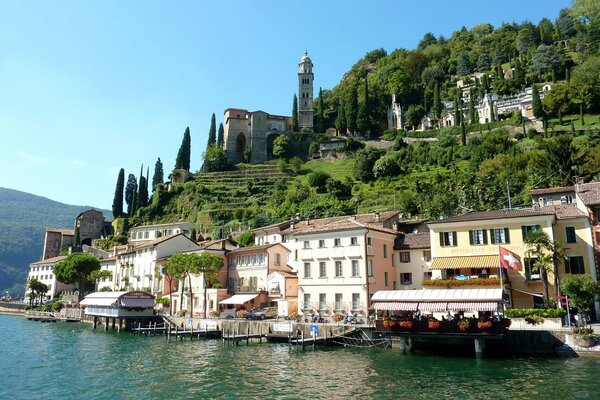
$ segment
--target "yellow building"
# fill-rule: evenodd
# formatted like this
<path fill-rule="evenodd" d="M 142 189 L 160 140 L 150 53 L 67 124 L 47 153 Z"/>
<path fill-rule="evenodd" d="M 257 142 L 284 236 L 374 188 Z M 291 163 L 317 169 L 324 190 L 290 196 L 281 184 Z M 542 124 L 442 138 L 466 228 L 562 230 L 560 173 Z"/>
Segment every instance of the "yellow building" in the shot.
<path fill-rule="evenodd" d="M 566 273 L 585 273 L 596 279 L 592 233 L 587 214 L 572 204 L 565 203 L 541 207 L 537 205 L 533 209 L 499 210 L 480 212 L 470 212 L 460 216 L 429 222 L 430 232 L 432 262 L 431 267 L 433 280 L 448 279 L 448 285 L 443 287 L 467 287 L 472 286 L 491 287 L 500 284 L 501 278 L 510 308 L 529 308 L 543 305 L 543 288 L 538 271 L 532 270 L 533 260 L 529 258 L 528 247 L 524 242 L 527 233 L 533 230 L 543 230 L 551 240 L 557 240 L 565 244 L 567 259 L 556 266 L 559 277 Z M 502 269 L 502 277 L 499 268 L 499 249 L 500 245 L 520 256 L 523 264 L 522 271 Z M 548 290 L 550 298 L 558 294 L 554 274 L 550 273 L 548 277 Z"/>

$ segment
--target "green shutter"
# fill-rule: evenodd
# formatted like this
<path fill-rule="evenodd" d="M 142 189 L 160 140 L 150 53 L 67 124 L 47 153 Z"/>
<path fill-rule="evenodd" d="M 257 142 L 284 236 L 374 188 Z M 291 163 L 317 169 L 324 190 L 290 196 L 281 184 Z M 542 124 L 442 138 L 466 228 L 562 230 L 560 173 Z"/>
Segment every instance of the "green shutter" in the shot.
<path fill-rule="evenodd" d="M 509 230 L 508 228 L 504 228 L 505 238 L 505 240 L 507 244 L 510 243 L 510 237 Z"/>
<path fill-rule="evenodd" d="M 585 273 L 583 258 L 583 257 L 580 256 L 576 257 L 576 258 L 578 262 L 578 273 L 583 274 Z"/>
<path fill-rule="evenodd" d="M 445 233 L 441 232 L 439 233 L 440 245 L 440 246 L 444 247 L 444 234 Z"/>
<path fill-rule="evenodd" d="M 492 244 L 496 244 L 495 240 L 494 229 L 489 229 L 490 239 L 490 243 Z"/>
<path fill-rule="evenodd" d="M 456 231 L 452 231 L 453 242 L 453 246 L 457 246 L 457 233 Z"/>
<path fill-rule="evenodd" d="M 525 272 L 526 280 L 531 280 L 531 259 L 529 258 L 525 258 L 524 260 L 525 268 Z"/>
<path fill-rule="evenodd" d="M 523 241 L 525 241 L 527 236 L 527 227 L 525 226 L 521 226 L 522 233 L 522 237 Z"/>
<path fill-rule="evenodd" d="M 488 242 L 487 237 L 487 230 L 483 229 L 482 228 L 483 236 L 483 244 L 486 245 L 487 245 Z"/>
<path fill-rule="evenodd" d="M 469 239 L 470 245 L 473 245 L 474 242 L 473 237 L 473 230 L 469 230 Z"/>

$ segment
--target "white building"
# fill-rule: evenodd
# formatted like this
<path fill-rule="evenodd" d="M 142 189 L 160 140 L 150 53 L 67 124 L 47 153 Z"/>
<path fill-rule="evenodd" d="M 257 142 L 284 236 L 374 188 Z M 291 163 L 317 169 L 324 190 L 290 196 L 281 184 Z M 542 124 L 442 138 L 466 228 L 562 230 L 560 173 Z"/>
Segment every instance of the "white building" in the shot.
<path fill-rule="evenodd" d="M 67 256 L 58 256 L 30 264 L 29 272 L 27 280 L 34 279 L 34 278 L 47 285 L 49 289 L 45 296 L 43 296 L 42 301 L 48 300 L 53 298 L 62 292 L 74 290 L 74 285 L 59 282 L 54 274 L 53 270 L 55 265 L 64 260 Z M 30 292 L 26 287 L 25 300 L 29 301 Z"/>
<path fill-rule="evenodd" d="M 170 223 L 138 226 L 130 229 L 129 234 L 129 243 L 137 243 L 143 241 L 149 241 L 158 239 L 162 237 L 176 235 L 182 233 L 188 237 L 191 235 L 191 231 L 194 227 L 194 224 L 187 222 L 176 222 Z"/>

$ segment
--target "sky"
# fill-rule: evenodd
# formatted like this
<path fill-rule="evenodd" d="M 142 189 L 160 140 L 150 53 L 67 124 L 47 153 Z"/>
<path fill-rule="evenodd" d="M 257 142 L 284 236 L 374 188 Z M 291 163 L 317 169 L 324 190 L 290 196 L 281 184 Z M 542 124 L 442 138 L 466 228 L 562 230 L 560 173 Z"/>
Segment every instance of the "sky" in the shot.
<path fill-rule="evenodd" d="M 544 17 L 554 20 L 561 8 L 570 6 L 571 0 L 505 0 L 405 1 L 305 0 L 301 1 L 231 0 L 162 2 L 145 0 L 112 1 L 68 0 L 56 1 L 0 0 L 0 186 L 31 193 L 69 204 L 93 206 L 111 210 L 119 168 L 139 176 L 140 166 L 150 167 L 150 180 L 158 157 L 162 160 L 166 177 L 172 169 L 186 126 L 190 128 L 192 145 L 191 171 L 200 169 L 209 129 L 211 114 L 215 112 L 218 126 L 227 107 L 236 107 L 290 116 L 293 96 L 297 89 L 298 62 L 306 49 L 313 62 L 315 97 L 319 88 L 332 89 L 352 66 L 369 51 L 383 47 L 388 53 L 398 48 L 414 49 L 426 32 L 449 37 L 453 31 L 483 23 L 499 26 L 504 22 L 537 22 Z"/>

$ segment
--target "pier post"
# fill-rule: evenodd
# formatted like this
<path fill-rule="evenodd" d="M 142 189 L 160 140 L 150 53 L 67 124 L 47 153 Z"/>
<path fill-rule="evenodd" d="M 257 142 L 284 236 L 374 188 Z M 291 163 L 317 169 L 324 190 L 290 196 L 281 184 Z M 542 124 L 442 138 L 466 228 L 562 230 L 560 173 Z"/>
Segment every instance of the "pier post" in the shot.
<path fill-rule="evenodd" d="M 112 328 L 113 332 L 115 330 L 116 318 L 113 318 L 112 321 Z"/>
<path fill-rule="evenodd" d="M 304 329 L 302 329 L 301 334 L 302 349 L 304 350 L 305 348 L 305 340 Z"/>
<path fill-rule="evenodd" d="M 104 330 L 107 331 L 109 326 L 109 317 L 105 317 L 105 323 Z"/>
<path fill-rule="evenodd" d="M 410 352 L 414 352 L 414 341 L 412 336 L 411 336 L 409 337 L 408 338 L 408 349 Z"/>
<path fill-rule="evenodd" d="M 259 343 L 262 344 L 262 323 L 259 328 Z"/>
<path fill-rule="evenodd" d="M 97 326 L 98 317 L 96 316 L 94 316 L 93 319 L 93 329 L 95 330 Z"/>
<path fill-rule="evenodd" d="M 117 328 L 117 332 L 120 333 L 121 329 L 121 324 L 122 320 L 120 317 L 118 320 Z"/>
<path fill-rule="evenodd" d="M 474 341 L 475 349 L 475 353 L 476 357 L 482 357 L 484 349 L 485 349 L 485 339 L 483 338 L 475 338 Z"/>
<path fill-rule="evenodd" d="M 400 348 L 401 354 L 406 354 L 407 344 L 407 338 L 403 336 L 400 339 Z"/>
<path fill-rule="evenodd" d="M 249 345 L 250 331 L 250 323 L 248 323 L 247 328 L 247 334 L 246 341 L 246 345 Z"/>

